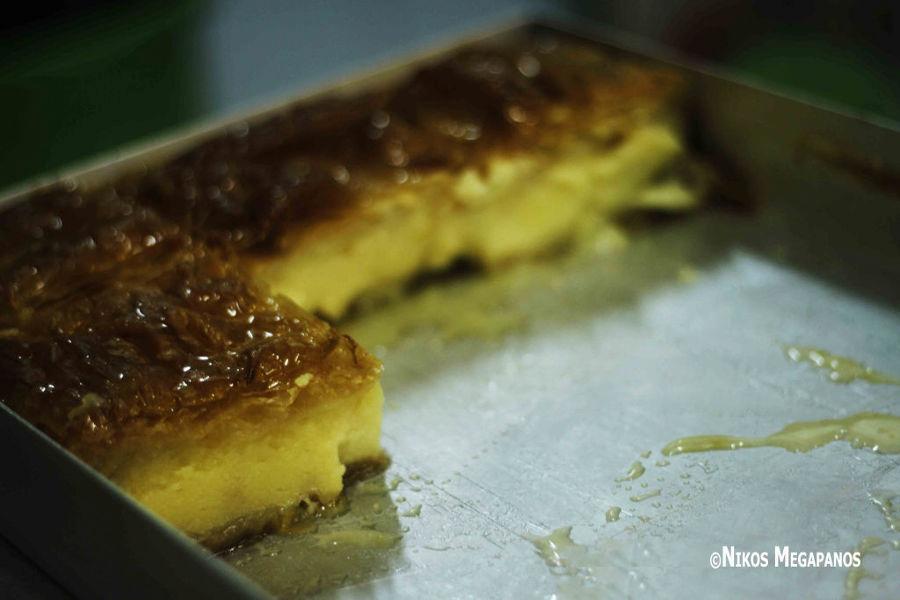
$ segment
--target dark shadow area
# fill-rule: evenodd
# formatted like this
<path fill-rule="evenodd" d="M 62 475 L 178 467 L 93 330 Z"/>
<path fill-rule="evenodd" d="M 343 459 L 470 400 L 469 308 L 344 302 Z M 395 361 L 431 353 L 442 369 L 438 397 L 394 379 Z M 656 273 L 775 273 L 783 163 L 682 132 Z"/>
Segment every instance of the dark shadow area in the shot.
<path fill-rule="evenodd" d="M 0 560 L 6 567 L 0 574 L 0 588 L 6 598 L 40 598 L 46 600 L 67 600 L 74 597 L 57 584 L 48 574 L 21 552 L 5 538 L 0 537 Z"/>
<path fill-rule="evenodd" d="M 816 4 L 814 10 L 809 4 L 771 0 L 684 0 L 662 3 L 647 0 L 603 2 L 587 0 L 565 0 L 564 5 L 574 12 L 623 32 L 656 42 L 692 58 L 705 61 L 790 91 L 828 100 L 853 110 L 867 111 L 900 121 L 900 80 L 896 75 L 900 67 L 900 5 L 890 0 L 871 0 L 864 2 L 837 0 Z"/>
<path fill-rule="evenodd" d="M 4 32 L 0 48 L 0 136 L 6 141 L 0 154 L 0 189 L 68 166 L 74 162 L 194 120 L 207 113 L 203 98 L 205 84 L 194 42 L 195 31 L 206 3 L 194 1 L 185 3 L 96 3 L 88 8 L 63 10 L 53 17 L 34 18 Z"/>

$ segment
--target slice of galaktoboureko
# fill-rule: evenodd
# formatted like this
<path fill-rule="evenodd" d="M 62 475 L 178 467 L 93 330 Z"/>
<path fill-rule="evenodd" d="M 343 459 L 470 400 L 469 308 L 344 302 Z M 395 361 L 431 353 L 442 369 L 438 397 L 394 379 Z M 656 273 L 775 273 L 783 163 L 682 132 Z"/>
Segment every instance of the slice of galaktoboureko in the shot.
<path fill-rule="evenodd" d="M 380 459 L 380 364 L 351 340 L 305 310 L 339 317 L 358 296 L 467 257 L 489 267 L 538 252 L 633 209 L 683 211 L 699 204 L 707 178 L 684 144 L 681 103 L 683 83 L 675 72 L 611 57 L 577 41 L 528 36 L 505 45 L 467 48 L 423 68 L 402 81 L 354 97 L 334 96 L 290 107 L 275 116 L 211 138 L 171 160 L 96 187 L 58 186 L 0 212 L 0 400 L 87 461 L 148 507 L 188 533 L 211 544 L 227 543 L 289 519 L 297 506 L 330 502 L 339 495 L 344 469 Z"/>
<path fill-rule="evenodd" d="M 39 308 L 0 335 L 0 393 L 4 402 L 99 470 L 147 507 L 194 537 L 219 547 L 287 520 L 299 504 L 330 503 L 340 494 L 345 467 L 383 459 L 379 441 L 382 399 L 379 362 L 350 339 L 287 300 L 267 295 L 238 270 L 236 261 L 206 247 L 192 244 L 151 260 L 133 260 L 115 277 L 97 277 L 72 296 Z"/>

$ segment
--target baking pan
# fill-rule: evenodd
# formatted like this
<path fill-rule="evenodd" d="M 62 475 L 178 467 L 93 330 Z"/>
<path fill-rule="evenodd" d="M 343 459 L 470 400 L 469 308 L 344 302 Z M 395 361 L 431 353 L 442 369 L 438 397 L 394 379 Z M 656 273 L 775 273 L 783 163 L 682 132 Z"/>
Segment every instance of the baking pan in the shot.
<path fill-rule="evenodd" d="M 900 493 L 900 461 L 897 456 L 853 448 L 840 441 L 803 454 L 775 448 L 663 456 L 660 449 L 675 438 L 697 434 L 768 435 L 795 421 L 838 418 L 864 411 L 899 414 L 900 387 L 861 380 L 838 384 L 813 365 L 791 360 L 784 350 L 793 344 L 823 348 L 900 377 L 900 133 L 893 124 L 869 122 L 679 63 L 691 80 L 696 145 L 722 166 L 728 193 L 754 197 L 755 211 L 712 210 L 660 223 L 627 223 L 592 246 L 486 277 L 465 274 L 436 280 L 405 297 L 341 324 L 386 361 L 384 443 L 394 462 L 385 473 L 349 488 L 346 512 L 287 535 L 272 535 L 215 558 L 144 511 L 53 442 L 4 409 L 1 413 L 4 471 L 0 508 L 1 531 L 75 593 L 95 597 L 179 595 L 229 597 L 280 596 L 371 597 L 708 597 L 713 596 L 896 597 L 900 586 L 900 555 L 885 499 Z M 802 551 L 852 551 L 869 539 L 862 568 L 712 568 L 711 554 L 731 545 L 740 551 L 773 552 L 775 545 Z M 220 122 L 66 176 L 96 182 L 121 170 L 147 166 L 230 124 Z M 579 35 L 620 51 L 632 41 L 559 23 L 518 25 L 480 37 L 480 44 L 535 28 L 542 34 Z M 334 87 L 341 94 L 395 78 L 446 48 Z M 272 114 L 296 98 L 229 123 Z M 672 60 L 651 48 L 636 49 L 650 60 Z M 645 468 L 640 478 L 626 478 L 635 461 Z"/>

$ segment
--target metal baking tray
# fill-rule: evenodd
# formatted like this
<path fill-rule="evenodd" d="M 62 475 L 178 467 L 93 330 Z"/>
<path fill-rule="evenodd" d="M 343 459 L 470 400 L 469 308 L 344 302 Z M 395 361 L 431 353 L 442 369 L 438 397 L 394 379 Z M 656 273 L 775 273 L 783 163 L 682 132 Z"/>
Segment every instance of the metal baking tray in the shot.
<path fill-rule="evenodd" d="M 705 433 L 767 435 L 794 421 L 841 417 L 862 411 L 899 412 L 900 387 L 859 382 L 837 385 L 815 368 L 785 359 L 785 344 L 818 346 L 900 376 L 900 132 L 893 124 L 872 122 L 773 93 L 685 63 L 606 31 L 557 23 L 516 25 L 473 38 L 485 42 L 531 29 L 580 35 L 605 46 L 678 65 L 691 78 L 696 146 L 737 175 L 731 185 L 757 198 L 754 211 L 711 210 L 642 228 L 633 235 L 601 237 L 596 247 L 491 275 L 446 278 L 342 325 L 385 360 L 384 445 L 394 460 L 387 472 L 348 489 L 347 512 L 292 534 L 269 536 L 219 557 L 212 556 L 138 506 L 89 468 L 5 408 L 1 409 L 0 530 L 68 589 L 83 597 L 295 597 L 314 593 L 326 597 L 682 597 L 763 596 L 844 597 L 848 569 L 808 568 L 711 569 L 709 554 L 731 544 L 739 550 L 852 550 L 869 535 L 889 542 L 865 556 L 858 592 L 865 598 L 895 597 L 900 589 L 900 553 L 889 550 L 900 534 L 890 530 L 874 499 L 900 493 L 900 459 L 835 443 L 802 455 L 774 448 L 663 457 L 659 450 L 676 437 Z M 234 123 L 260 118 L 302 98 L 295 97 L 249 115 L 202 127 L 65 175 L 90 185 L 125 169 L 142 168 Z M 392 79 L 450 49 L 444 48 L 319 91 L 346 93 Z M 621 478 L 638 459 L 647 471 L 633 482 Z M 621 506 L 620 519 L 607 523 L 606 512 Z M 647 500 L 629 499 L 660 490 Z"/>

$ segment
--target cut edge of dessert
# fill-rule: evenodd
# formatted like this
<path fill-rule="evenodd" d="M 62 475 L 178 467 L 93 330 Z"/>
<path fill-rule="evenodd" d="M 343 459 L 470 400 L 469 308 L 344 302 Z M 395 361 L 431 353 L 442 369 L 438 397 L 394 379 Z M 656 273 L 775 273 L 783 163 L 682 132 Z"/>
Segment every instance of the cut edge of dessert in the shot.
<path fill-rule="evenodd" d="M 176 435 L 135 443 L 129 449 L 137 458 L 108 476 L 126 492 L 159 516 L 211 549 L 222 549 L 264 532 L 279 531 L 334 504 L 340 497 L 347 474 L 367 468 L 384 468 L 387 460 L 379 442 L 383 396 L 379 382 L 374 382 L 357 392 L 296 410 L 280 411 L 257 420 L 243 421 L 237 427 L 231 419 L 205 432 L 201 440 Z"/>
<path fill-rule="evenodd" d="M 379 210 L 368 218 L 298 234 L 291 250 L 274 257 L 249 257 L 251 271 L 263 282 L 307 308 L 339 321 L 360 297 L 368 293 L 389 290 L 420 273 L 438 271 L 464 259 L 492 271 L 519 259 L 536 256 L 582 233 L 595 231 L 625 211 L 652 210 L 674 213 L 690 210 L 701 203 L 710 182 L 703 166 L 690 160 L 677 125 L 653 121 L 635 128 L 611 150 L 608 146 L 612 134 L 587 136 L 567 143 L 550 156 L 530 153 L 511 157 L 499 156 L 481 169 L 473 168 L 458 174 L 433 174 L 413 190 L 399 186 L 388 191 L 390 207 L 375 200 Z M 424 197 L 427 209 L 418 208 Z"/>

